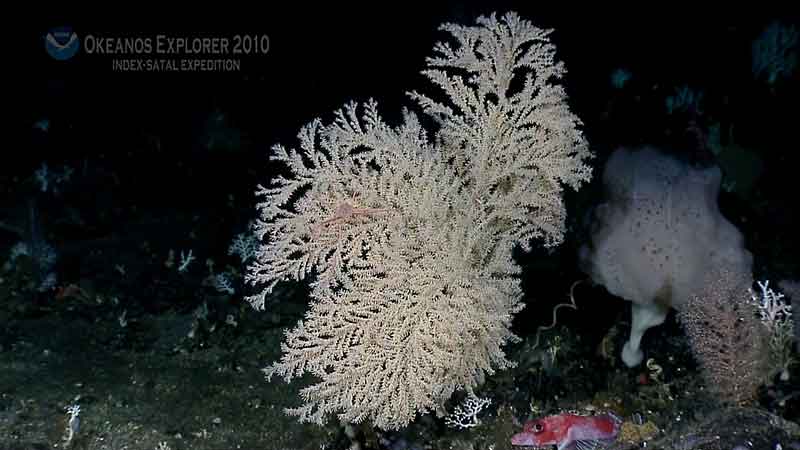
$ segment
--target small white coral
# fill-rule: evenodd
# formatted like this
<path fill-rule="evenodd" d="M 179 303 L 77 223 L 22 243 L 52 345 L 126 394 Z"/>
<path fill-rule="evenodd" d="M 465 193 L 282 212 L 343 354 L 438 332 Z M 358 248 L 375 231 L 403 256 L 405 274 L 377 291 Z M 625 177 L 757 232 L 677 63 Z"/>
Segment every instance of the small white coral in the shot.
<path fill-rule="evenodd" d="M 245 263 L 256 257 L 259 245 L 258 240 L 249 228 L 247 232 L 243 232 L 235 236 L 229 247 L 228 252 L 229 255 L 237 255 L 243 263 Z"/>
<path fill-rule="evenodd" d="M 795 360 L 792 350 L 792 344 L 794 340 L 794 328 L 792 306 L 785 298 L 784 294 L 776 292 L 769 286 L 769 280 L 763 282 L 757 281 L 760 294 L 752 293 L 751 300 L 758 310 L 762 322 L 769 332 L 769 345 L 773 370 L 779 371 L 783 381 L 788 380 L 789 375 L 788 368 Z"/>
<path fill-rule="evenodd" d="M 784 294 L 776 292 L 769 287 L 769 280 L 764 282 L 756 281 L 761 291 L 759 295 L 753 294 L 751 298 L 758 307 L 762 321 L 771 328 L 777 327 L 780 322 L 788 322 L 792 315 L 792 306 L 784 298 Z"/>
<path fill-rule="evenodd" d="M 453 412 L 449 414 L 444 420 L 446 425 L 454 428 L 463 429 L 472 428 L 478 426 L 481 422 L 477 415 L 492 403 L 489 398 L 481 398 L 471 393 L 465 398 L 463 402 L 456 407 Z"/>
<path fill-rule="evenodd" d="M 62 440 L 65 446 L 69 446 L 73 441 L 80 428 L 80 418 L 81 408 L 79 404 L 76 404 L 65 407 L 66 414 L 68 417 L 65 427 L 64 434 Z"/>

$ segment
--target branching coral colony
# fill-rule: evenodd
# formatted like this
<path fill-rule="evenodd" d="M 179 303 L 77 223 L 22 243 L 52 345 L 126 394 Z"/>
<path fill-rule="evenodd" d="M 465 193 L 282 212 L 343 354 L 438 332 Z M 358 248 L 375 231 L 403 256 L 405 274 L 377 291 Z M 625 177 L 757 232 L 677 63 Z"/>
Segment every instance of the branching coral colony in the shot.
<path fill-rule="evenodd" d="M 304 319 L 285 335 L 282 358 L 264 370 L 268 378 L 277 375 L 288 381 L 309 372 L 318 380 L 301 391 L 304 405 L 288 411 L 303 421 L 322 423 L 333 413 L 347 423 L 367 420 L 384 429 L 405 427 L 416 415 L 437 410 L 459 388 L 470 392 L 489 374 L 512 365 L 501 347 L 517 337 L 509 331 L 513 315 L 522 308 L 519 269 L 510 256 L 514 245 L 529 249 L 533 238 L 553 247 L 562 241 L 565 228 L 564 185 L 577 189 L 591 178 L 590 151 L 580 130 L 581 122 L 569 109 L 564 88 L 558 84 L 565 72 L 545 31 L 511 13 L 503 16 L 480 17 L 475 26 L 442 25 L 452 38 L 449 43 L 438 43 L 424 73 L 443 94 L 440 101 L 416 92 L 409 94 L 437 125 L 433 139 L 414 114 L 406 110 L 402 124 L 392 126 L 383 121 L 373 100 L 361 105 L 347 104 L 328 125 L 316 119 L 301 129 L 297 150 L 275 145 L 272 159 L 287 164 L 290 175 L 273 179 L 269 187 L 259 186 L 261 216 L 256 228 L 262 243 L 256 261 L 249 267 L 247 281 L 264 289 L 248 299 L 256 309 L 265 309 L 265 300 L 280 280 L 301 280 L 313 273 L 311 306 Z"/>

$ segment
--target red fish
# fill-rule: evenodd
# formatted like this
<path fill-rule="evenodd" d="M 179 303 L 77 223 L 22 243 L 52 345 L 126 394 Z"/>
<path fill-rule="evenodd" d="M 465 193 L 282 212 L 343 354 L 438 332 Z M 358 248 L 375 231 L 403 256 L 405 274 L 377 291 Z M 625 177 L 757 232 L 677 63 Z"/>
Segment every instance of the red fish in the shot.
<path fill-rule="evenodd" d="M 554 415 L 527 422 L 524 426 L 522 432 L 514 435 L 511 440 L 512 445 L 540 447 L 554 445 L 560 450 L 572 449 L 583 450 L 596 449 L 614 441 L 620 430 L 621 419 L 612 413 L 607 413 L 602 415 L 584 416 L 569 414 Z"/>

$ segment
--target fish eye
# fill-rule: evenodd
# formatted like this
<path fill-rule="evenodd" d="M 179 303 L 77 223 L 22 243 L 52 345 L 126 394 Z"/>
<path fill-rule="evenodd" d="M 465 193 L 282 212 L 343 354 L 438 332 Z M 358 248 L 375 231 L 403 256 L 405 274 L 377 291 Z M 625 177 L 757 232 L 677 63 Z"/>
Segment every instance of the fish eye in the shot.
<path fill-rule="evenodd" d="M 533 432 L 536 433 L 541 433 L 543 430 L 544 432 L 544 425 L 540 422 L 538 422 L 533 425 Z"/>

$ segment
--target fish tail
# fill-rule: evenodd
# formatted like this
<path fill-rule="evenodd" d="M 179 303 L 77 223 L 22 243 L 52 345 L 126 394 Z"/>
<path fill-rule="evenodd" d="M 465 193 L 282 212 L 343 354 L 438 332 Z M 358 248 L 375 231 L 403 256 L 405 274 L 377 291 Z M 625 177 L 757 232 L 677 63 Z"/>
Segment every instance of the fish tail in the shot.
<path fill-rule="evenodd" d="M 623 421 L 623 419 L 613 411 L 609 410 L 607 413 L 610 418 L 618 425 L 620 425 Z"/>

